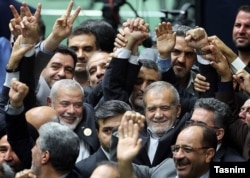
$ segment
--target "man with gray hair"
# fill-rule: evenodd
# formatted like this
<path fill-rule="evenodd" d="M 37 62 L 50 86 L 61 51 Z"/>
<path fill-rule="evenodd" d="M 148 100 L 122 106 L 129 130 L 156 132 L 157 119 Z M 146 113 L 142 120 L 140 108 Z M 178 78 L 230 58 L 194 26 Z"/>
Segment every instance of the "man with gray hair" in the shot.
<path fill-rule="evenodd" d="M 84 102 L 84 95 L 83 90 L 80 84 L 74 80 L 70 79 L 62 79 L 55 82 L 52 87 L 50 93 L 49 97 L 47 99 L 48 106 L 54 108 L 58 115 L 59 121 L 62 125 L 65 125 L 71 129 L 77 134 L 80 139 L 80 152 L 78 157 L 77 162 L 88 157 L 90 155 L 97 151 L 99 147 L 99 142 L 97 134 L 95 131 L 95 125 L 94 110 L 92 106 Z"/>
<path fill-rule="evenodd" d="M 80 148 L 80 144 L 78 136 L 70 129 L 66 126 L 64 126 L 58 123 L 52 122 L 48 122 L 40 127 L 39 132 L 39 136 L 34 147 L 32 149 L 32 165 L 31 169 L 34 171 L 35 175 L 42 178 L 51 177 L 55 176 L 59 177 L 63 176 L 71 178 L 76 177 L 81 177 L 77 172 L 72 170 L 74 166 L 79 153 Z"/>
<path fill-rule="evenodd" d="M 239 152 L 230 145 L 230 141 L 228 135 L 228 127 L 232 117 L 232 113 L 228 105 L 225 103 L 214 98 L 201 98 L 197 100 L 195 104 L 193 113 L 191 118 L 190 121 L 186 121 L 189 123 L 198 123 L 206 125 L 214 129 L 216 133 L 217 139 L 217 146 L 216 153 L 214 159 L 215 162 L 242 162 L 246 161 Z"/>
<path fill-rule="evenodd" d="M 82 178 L 79 172 L 74 168 L 75 162 L 78 156 L 80 148 L 80 144 L 78 136 L 70 129 L 68 127 L 55 122 L 49 122 L 42 125 L 39 129 L 39 136 L 37 139 L 35 144 L 32 149 L 32 164 L 31 169 L 26 169 L 16 174 L 16 177 L 36 177 L 43 178 L 52 177 L 59 178 L 63 177 L 68 178 Z"/>

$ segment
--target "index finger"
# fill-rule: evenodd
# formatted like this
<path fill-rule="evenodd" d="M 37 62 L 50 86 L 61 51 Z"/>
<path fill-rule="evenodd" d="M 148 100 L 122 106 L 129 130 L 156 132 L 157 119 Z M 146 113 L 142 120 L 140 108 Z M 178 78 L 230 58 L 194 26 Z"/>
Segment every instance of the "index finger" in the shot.
<path fill-rule="evenodd" d="M 68 17 L 70 16 L 71 11 L 73 7 L 73 1 L 71 0 L 66 11 L 66 12 L 65 16 Z"/>
<path fill-rule="evenodd" d="M 14 6 L 12 5 L 9 6 L 10 8 L 14 18 L 17 19 L 20 17 L 18 12 Z"/>

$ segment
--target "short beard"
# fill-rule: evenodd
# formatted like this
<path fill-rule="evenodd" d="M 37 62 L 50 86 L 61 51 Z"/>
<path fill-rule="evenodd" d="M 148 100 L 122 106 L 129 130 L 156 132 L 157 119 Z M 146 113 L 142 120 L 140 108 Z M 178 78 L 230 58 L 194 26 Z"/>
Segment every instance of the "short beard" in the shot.
<path fill-rule="evenodd" d="M 75 76 L 83 78 L 88 78 L 88 74 L 86 70 L 80 70 L 82 71 L 76 70 L 75 69 L 74 74 Z"/>
<path fill-rule="evenodd" d="M 250 44 L 248 44 L 244 46 L 237 46 L 237 50 L 241 52 L 249 52 L 250 54 Z"/>
<path fill-rule="evenodd" d="M 77 117 L 75 121 L 71 124 L 69 124 L 65 122 L 61 119 L 60 120 L 60 124 L 64 125 L 71 129 L 72 131 L 77 127 L 81 120 L 81 118 Z"/>

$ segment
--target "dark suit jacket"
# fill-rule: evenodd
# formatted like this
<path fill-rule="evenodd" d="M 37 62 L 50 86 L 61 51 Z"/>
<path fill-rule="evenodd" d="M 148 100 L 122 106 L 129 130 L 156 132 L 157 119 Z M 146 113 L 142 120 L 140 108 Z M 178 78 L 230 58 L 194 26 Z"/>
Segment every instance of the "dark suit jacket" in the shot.
<path fill-rule="evenodd" d="M 95 123 L 94 110 L 92 106 L 86 103 L 84 103 L 83 106 L 83 118 L 76 128 L 75 128 L 74 132 L 79 136 L 79 138 L 89 145 L 90 149 L 90 154 L 92 154 L 96 152 L 100 146 L 99 140 L 97 135 L 96 130 Z M 87 128 L 91 129 L 92 133 L 89 136 L 84 134 L 84 130 Z"/>
<path fill-rule="evenodd" d="M 103 89 L 104 101 L 113 100 L 120 100 L 125 102 L 129 104 L 129 98 L 137 78 L 138 73 L 141 65 L 135 65 L 128 62 L 128 59 L 124 59 L 114 58 L 110 61 L 110 63 L 105 72 L 105 74 L 103 80 Z"/>
<path fill-rule="evenodd" d="M 150 136 L 146 129 L 144 130 L 140 133 L 140 137 L 142 140 L 142 147 L 139 153 L 133 161 L 133 163 L 140 165 L 145 165 L 149 167 L 153 167 L 156 166 L 161 163 L 164 159 L 173 157 L 172 156 L 172 154 L 170 146 L 174 144 L 176 140 L 178 134 L 185 124 L 186 121 L 190 119 L 191 115 L 191 113 L 186 113 L 186 114 L 176 121 L 175 125 L 169 131 L 165 133 L 165 135 L 160 138 L 158 146 L 155 155 L 152 165 L 148 156 L 147 150 L 150 139 Z M 116 154 L 116 147 L 118 142 L 118 138 L 117 137 L 113 135 L 111 141 L 111 147 L 110 154 L 111 160 L 116 161 L 117 161 Z"/>
<path fill-rule="evenodd" d="M 164 159 L 173 157 L 172 156 L 171 147 L 175 142 L 178 134 L 185 124 L 186 121 L 190 119 L 191 115 L 190 113 L 186 113 L 183 117 L 177 120 L 174 127 L 171 128 L 165 135 L 160 138 L 158 146 L 152 163 L 152 165 L 148 156 L 147 149 L 150 140 L 150 136 L 147 131 L 148 130 L 144 130 L 140 135 L 140 139 L 141 137 L 142 139 L 143 146 L 139 153 L 136 157 L 133 162 L 140 165 L 146 165 L 150 167 L 152 167 L 156 166 L 161 163 Z"/>
<path fill-rule="evenodd" d="M 216 87 L 212 86 L 212 90 L 215 90 L 215 97 L 221 101 L 222 101 L 228 104 L 233 114 L 233 117 L 229 120 L 227 121 L 228 127 L 229 127 L 227 131 L 228 133 L 228 138 L 226 138 L 230 140 L 225 140 L 228 145 L 234 148 L 242 154 L 246 160 L 250 160 L 250 129 L 247 124 L 242 121 L 238 118 L 238 114 L 240 110 L 241 107 L 247 98 L 243 93 L 237 92 L 234 90 L 232 81 L 228 81 L 230 82 L 219 82 L 217 91 Z M 214 77 L 211 77 L 211 72 L 206 72 L 204 76 L 212 81 L 208 81 L 213 85 L 216 85 L 216 80 L 218 83 L 218 78 Z M 211 91 L 207 92 L 209 93 L 205 93 L 209 96 L 213 96 Z M 249 72 L 250 71 L 248 67 L 244 68 Z M 211 67 L 209 68 L 213 68 L 211 66 L 207 66 L 206 68 Z M 218 158 L 219 160 L 222 158 Z M 207 71 L 209 71 L 208 68 Z M 232 151 L 227 151 L 230 152 Z"/>
<path fill-rule="evenodd" d="M 215 162 L 244 162 L 246 161 L 239 152 L 231 147 L 228 146 L 224 144 L 222 144 L 218 151 L 217 151 L 213 160 Z"/>
<path fill-rule="evenodd" d="M 89 178 L 82 175 L 81 174 L 77 168 L 75 166 L 69 173 L 66 177 L 67 178 Z"/>
<path fill-rule="evenodd" d="M 133 87 L 137 79 L 137 76 L 140 70 L 141 64 L 137 65 L 136 65 L 129 63 L 127 59 L 125 59 L 113 58 L 110 63 L 107 69 L 106 70 L 103 81 L 103 91 L 104 99 L 105 101 L 113 99 L 117 100 L 121 100 L 130 104 L 129 102 L 129 98 L 131 93 L 133 89 Z M 167 72 L 163 72 L 161 73 L 162 77 L 162 80 L 170 83 L 174 86 L 175 86 L 178 91 L 180 96 L 181 96 L 182 114 L 183 115 L 187 112 L 191 111 L 195 102 L 197 98 L 183 89 L 178 83 L 174 72 L 172 68 L 170 68 Z"/>
<path fill-rule="evenodd" d="M 99 148 L 96 152 L 87 158 L 83 160 L 82 160 L 76 164 L 76 166 L 79 171 L 83 177 L 90 177 L 90 176 L 96 167 L 99 162 L 103 161 L 107 161 L 108 159 L 101 148 Z"/>
<path fill-rule="evenodd" d="M 33 147 L 35 143 L 35 139 L 31 137 L 31 133 L 29 129 L 28 128 L 27 123 L 25 117 L 25 112 L 24 112 L 19 115 L 10 115 L 6 113 L 5 117 L 6 121 L 7 129 L 8 140 L 12 148 L 15 152 L 23 164 L 25 168 L 30 168 L 32 159 L 31 156 L 31 150 Z M 92 154 L 98 150 L 99 146 L 99 142 L 95 129 L 95 125 L 93 111 L 93 107 L 87 104 L 84 104 L 84 115 L 82 120 L 78 125 L 74 131 L 79 137 L 81 139 L 87 144 L 89 145 L 90 149 L 90 154 Z M 90 136 L 84 135 L 84 129 L 85 129 L 87 128 L 91 129 L 92 133 Z"/>

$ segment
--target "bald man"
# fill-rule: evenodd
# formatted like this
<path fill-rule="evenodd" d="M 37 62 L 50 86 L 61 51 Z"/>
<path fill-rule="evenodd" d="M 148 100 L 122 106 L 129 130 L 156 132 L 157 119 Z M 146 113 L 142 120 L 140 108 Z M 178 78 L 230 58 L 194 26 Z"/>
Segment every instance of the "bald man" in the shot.
<path fill-rule="evenodd" d="M 49 122 L 59 122 L 58 117 L 56 112 L 52 107 L 46 106 L 38 106 L 40 107 L 35 107 L 29 110 L 25 113 L 26 120 L 38 130 L 42 124 Z"/>

